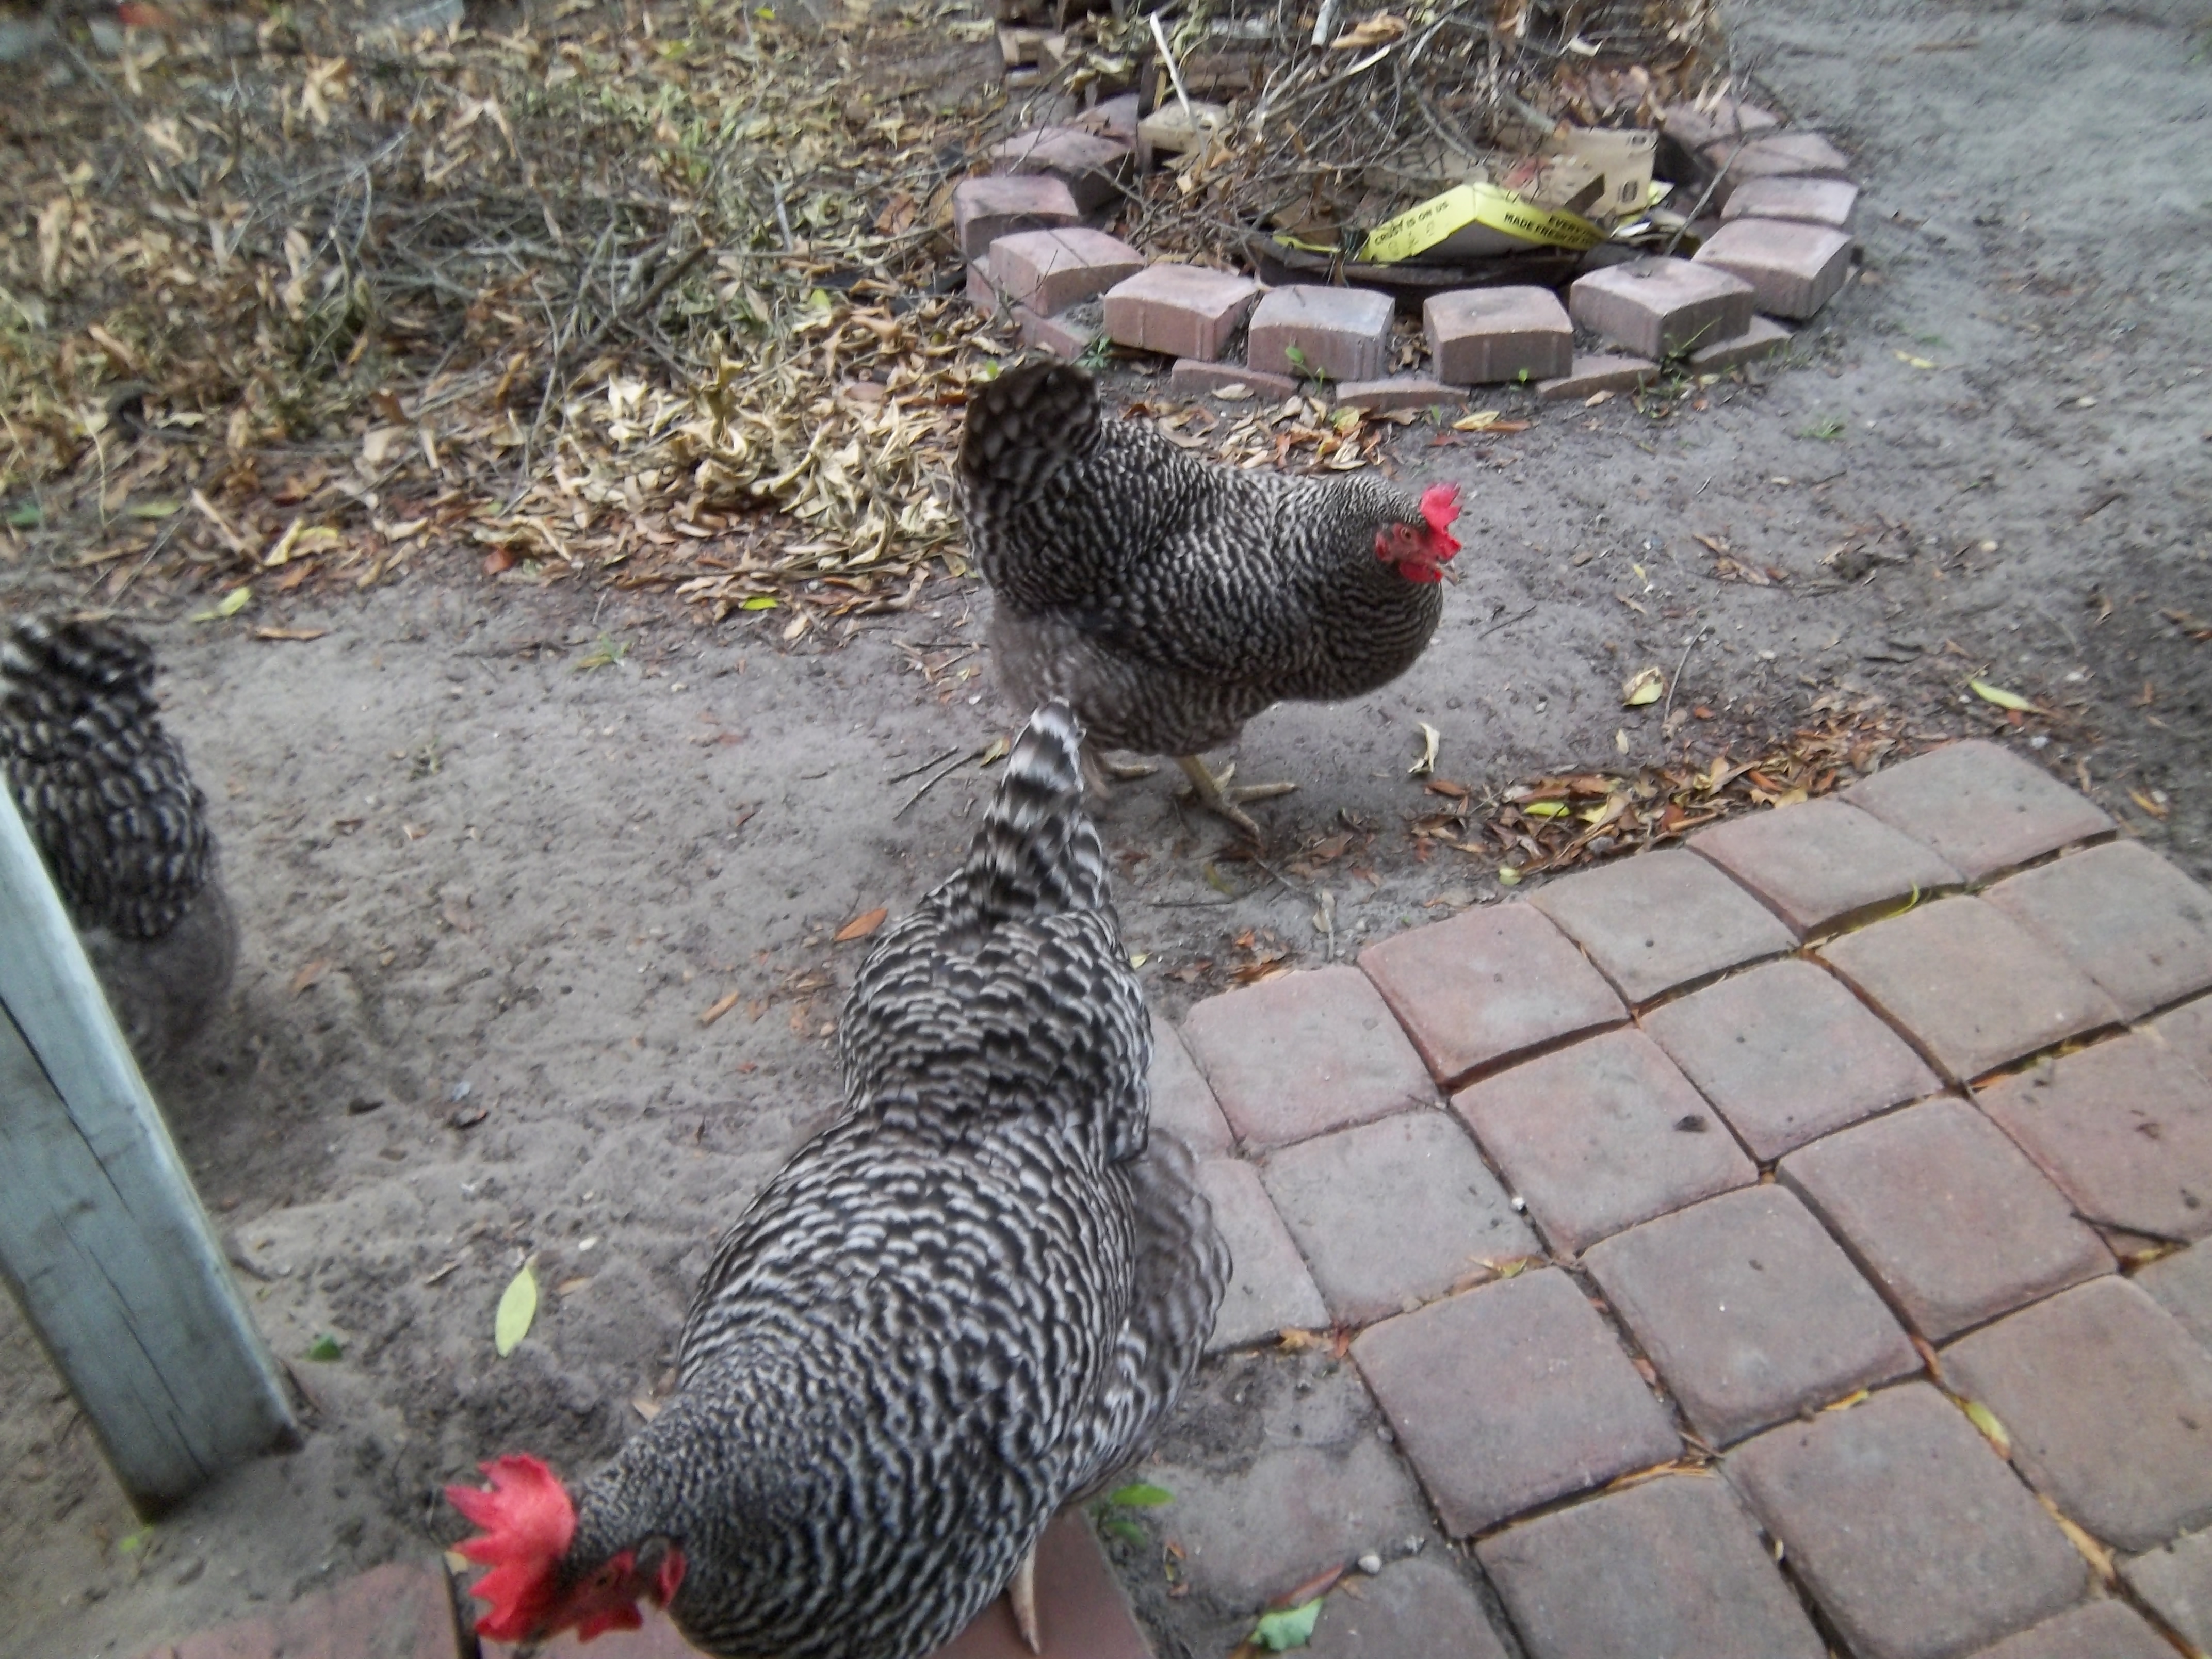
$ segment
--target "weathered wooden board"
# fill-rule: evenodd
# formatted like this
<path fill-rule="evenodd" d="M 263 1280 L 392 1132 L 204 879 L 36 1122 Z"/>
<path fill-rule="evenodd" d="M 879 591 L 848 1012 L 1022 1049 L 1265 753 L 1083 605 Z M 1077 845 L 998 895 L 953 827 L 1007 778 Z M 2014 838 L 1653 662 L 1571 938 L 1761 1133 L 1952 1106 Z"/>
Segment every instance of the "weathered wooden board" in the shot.
<path fill-rule="evenodd" d="M 0 787 L 0 1269 L 87 1416 L 132 1504 L 149 1516 L 182 1499 L 223 1468 L 297 1437 L 283 1382 L 229 1272 L 213 1229 L 11 799 Z"/>

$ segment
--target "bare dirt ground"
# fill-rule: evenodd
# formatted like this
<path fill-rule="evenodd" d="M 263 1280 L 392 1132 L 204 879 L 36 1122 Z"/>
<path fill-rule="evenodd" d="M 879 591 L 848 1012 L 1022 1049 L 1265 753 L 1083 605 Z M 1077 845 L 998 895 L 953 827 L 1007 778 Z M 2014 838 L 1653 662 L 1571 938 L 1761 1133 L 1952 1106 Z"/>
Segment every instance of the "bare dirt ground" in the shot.
<path fill-rule="evenodd" d="M 306 1448 L 243 1470 L 149 1531 L 137 1528 L 13 1310 L 0 1331 L 0 1540 L 11 1653 L 125 1654 L 453 1536 L 434 1493 L 483 1455 L 526 1447 L 574 1469 L 618 1444 L 666 1366 L 688 1290 L 717 1231 L 834 1106 L 833 1021 L 863 944 L 831 942 L 841 924 L 880 904 L 896 911 L 952 866 L 993 775 L 964 763 L 923 793 L 931 760 L 969 753 L 1018 718 L 989 688 L 981 592 L 941 582 L 909 613 L 787 649 L 757 616 L 706 629 L 659 600 L 411 580 L 338 605 L 275 605 L 256 618 L 327 636 L 282 643 L 154 616 L 172 718 L 212 799 L 247 944 L 231 1012 L 155 1085 L 272 1342 L 313 1396 Z M 2204 776 L 2212 619 L 2212 39 L 2193 0 L 1942 6 L 1892 0 L 1793 0 L 1738 10 L 1737 45 L 1795 117 L 1832 131 L 1862 160 L 1864 270 L 1792 355 L 1656 420 L 1628 402 L 1511 410 L 1534 425 L 1507 439 L 1406 431 L 1396 466 L 1466 486 L 1462 574 L 1432 649 L 1400 684 L 1351 706 L 1285 708 L 1254 722 L 1237 757 L 1245 777 L 1297 776 L 1300 792 L 1265 807 L 1273 868 L 1222 857 L 1231 837 L 1149 780 L 1103 803 L 1130 944 L 1157 1003 L 1174 1013 L 1270 950 L 1303 965 L 1499 891 L 1457 853 L 1419 857 L 1404 826 L 1435 801 L 1406 775 L 1424 720 L 1443 734 L 1437 773 L 1481 789 L 1538 772 L 1621 766 L 1789 730 L 1820 696 L 1883 696 L 1925 738 L 1994 726 L 2199 875 L 2212 876 L 2212 787 Z M 1225 1653 L 1251 1613 L 1162 1595 L 1153 1553 L 1125 1559 L 1165 1655 Z M 1216 1376 L 1175 1434 L 1176 1458 L 1231 1472 L 1267 1428 Z M 548 1293 L 532 1335 L 503 1362 L 490 1341 L 499 1289 L 531 1255 Z M 1620 709 L 1623 675 L 1649 662 L 1681 672 L 1673 705 L 1713 711 L 1662 738 L 1662 708 Z M 1963 692 L 1979 674 L 2059 713 L 2014 728 Z M 11 599 L 75 591 L 22 562 L 0 569 Z M 1778 580 L 1723 581 L 1707 538 Z M 343 1358 L 303 1358 L 325 1332 Z"/>

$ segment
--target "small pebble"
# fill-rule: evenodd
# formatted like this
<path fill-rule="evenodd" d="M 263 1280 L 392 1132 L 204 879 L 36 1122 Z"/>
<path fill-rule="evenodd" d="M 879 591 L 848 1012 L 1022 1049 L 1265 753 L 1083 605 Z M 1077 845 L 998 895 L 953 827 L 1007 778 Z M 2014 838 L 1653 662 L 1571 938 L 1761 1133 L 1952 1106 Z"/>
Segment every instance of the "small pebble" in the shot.
<path fill-rule="evenodd" d="M 1359 1557 L 1358 1560 L 1359 1570 L 1364 1574 L 1372 1577 L 1379 1574 L 1383 1565 L 1381 1556 L 1377 1553 L 1370 1552 Z"/>

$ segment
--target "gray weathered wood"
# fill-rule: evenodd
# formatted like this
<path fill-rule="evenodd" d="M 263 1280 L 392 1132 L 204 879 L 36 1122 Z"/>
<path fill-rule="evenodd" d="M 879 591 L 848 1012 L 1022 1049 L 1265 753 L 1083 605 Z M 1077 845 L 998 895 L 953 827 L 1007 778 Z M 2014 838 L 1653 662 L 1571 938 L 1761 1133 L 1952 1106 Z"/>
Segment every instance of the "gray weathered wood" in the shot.
<path fill-rule="evenodd" d="M 227 1267 L 214 1231 L 12 799 L 0 787 L 0 1269 L 86 1415 L 134 1506 L 149 1516 L 182 1499 L 223 1468 L 297 1437 L 283 1383 Z"/>

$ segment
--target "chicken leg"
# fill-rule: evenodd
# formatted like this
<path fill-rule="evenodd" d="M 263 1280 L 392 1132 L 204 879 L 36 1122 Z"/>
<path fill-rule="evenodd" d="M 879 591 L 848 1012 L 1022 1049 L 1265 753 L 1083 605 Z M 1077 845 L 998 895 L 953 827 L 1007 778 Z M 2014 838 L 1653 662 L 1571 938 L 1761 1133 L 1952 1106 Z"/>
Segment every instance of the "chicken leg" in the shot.
<path fill-rule="evenodd" d="M 1177 762 L 1190 780 L 1194 794 L 1200 804 L 1231 823 L 1258 842 L 1264 839 L 1257 823 L 1239 806 L 1240 802 L 1274 798 L 1296 790 L 1295 781 L 1231 787 L 1236 768 L 1233 763 L 1217 775 L 1196 756 L 1177 757 Z"/>
<path fill-rule="evenodd" d="M 1115 761 L 1097 747 L 1086 742 L 1080 751 L 1080 765 L 1086 791 L 1101 799 L 1110 797 L 1114 781 L 1127 781 L 1152 775 L 1158 767 L 1144 762 Z"/>
<path fill-rule="evenodd" d="M 1007 1589 L 1007 1595 L 1019 1632 L 1030 1652 L 1042 1656 L 1043 1652 L 1037 1620 L 1036 1601 L 1036 1547 L 1033 1544 L 1024 1558 Z"/>

